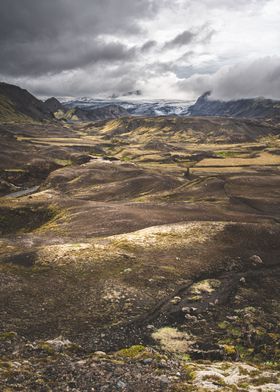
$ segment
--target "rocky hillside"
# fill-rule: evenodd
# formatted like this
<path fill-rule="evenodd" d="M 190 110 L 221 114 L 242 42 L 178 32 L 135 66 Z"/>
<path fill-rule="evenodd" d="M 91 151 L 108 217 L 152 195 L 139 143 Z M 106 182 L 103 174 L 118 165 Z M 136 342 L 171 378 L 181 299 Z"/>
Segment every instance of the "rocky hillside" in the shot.
<path fill-rule="evenodd" d="M 113 105 L 107 105 L 102 107 L 92 108 L 72 108 L 68 109 L 66 108 L 58 110 L 55 114 L 55 118 L 68 121 L 96 121 L 113 119 L 129 115 L 129 113 L 123 108 L 121 106 L 112 104 Z"/>
<path fill-rule="evenodd" d="M 96 121 L 113 119 L 129 115 L 126 109 L 118 105 L 113 104 L 109 104 L 103 107 L 91 108 L 71 108 L 64 106 L 54 97 L 48 99 L 44 102 L 38 99 L 28 92 L 28 91 L 16 86 L 5 83 L 0 83 L 0 122 L 24 122 L 50 120 L 57 119 L 69 122 L 80 121 Z"/>
<path fill-rule="evenodd" d="M 139 142 L 144 143 L 151 138 L 158 138 L 157 142 L 168 139 L 169 141 L 176 140 L 182 143 L 186 141 L 190 142 L 193 141 L 202 143 L 207 142 L 215 142 L 219 143 L 224 142 L 244 142 L 253 141 L 260 137 L 279 134 L 279 127 L 264 121 L 249 119 L 218 118 L 196 117 L 187 117 L 163 116 L 161 117 L 127 117 L 105 122 L 100 124 L 100 132 L 104 132 L 107 137 L 113 137 L 127 141 L 131 139 L 131 141 L 139 140 Z"/>
<path fill-rule="evenodd" d="M 0 118 L 1 122 L 26 121 L 36 121 L 49 120 L 54 119 L 48 107 L 45 103 L 40 100 L 36 98 L 26 90 L 16 86 L 0 82 Z"/>
<path fill-rule="evenodd" d="M 280 118 L 280 102 L 269 99 L 260 98 L 248 99 L 242 99 L 230 101 L 226 101 L 214 100 L 211 99 L 211 92 L 207 92 L 200 97 L 199 97 L 195 104 L 189 107 L 189 114 L 192 116 L 224 116 L 235 117 L 258 118 Z"/>

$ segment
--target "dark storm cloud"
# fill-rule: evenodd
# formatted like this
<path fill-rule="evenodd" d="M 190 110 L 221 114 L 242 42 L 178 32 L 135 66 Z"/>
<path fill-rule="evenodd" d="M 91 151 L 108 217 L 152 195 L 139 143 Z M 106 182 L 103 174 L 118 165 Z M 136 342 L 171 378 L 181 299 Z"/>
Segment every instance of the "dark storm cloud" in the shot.
<path fill-rule="evenodd" d="M 131 64 L 125 63 L 120 66 L 114 64 L 105 67 L 101 62 L 85 68 L 80 68 L 76 70 L 59 73 L 51 75 L 45 74 L 35 78 L 31 76 L 6 81 L 12 82 L 25 88 L 31 91 L 36 95 L 41 96 L 62 96 L 98 96 L 107 97 L 115 93 L 119 95 L 136 89 L 135 83 L 141 70 L 137 67 L 131 67 Z"/>
<path fill-rule="evenodd" d="M 75 43 L 75 48 L 60 41 L 52 43 L 48 42 L 35 42 L 32 46 L 28 45 L 14 44 L 13 47 L 7 47 L 5 51 L 6 55 L 1 62 L 0 68 L 9 75 L 31 75 L 35 76 L 49 72 L 53 73 L 65 70 L 70 70 L 79 67 L 86 67 L 87 65 L 101 62 L 106 63 L 125 61 L 132 59 L 135 55 L 135 47 L 129 48 L 122 44 L 117 42 L 106 43 L 100 39 L 87 41 L 76 36 Z M 19 54 L 22 54 L 19 61 Z"/>
<path fill-rule="evenodd" d="M 146 42 L 141 46 L 141 49 L 140 47 L 141 52 L 147 52 L 156 46 L 157 46 L 157 42 L 154 40 L 150 40 Z"/>
<path fill-rule="evenodd" d="M 133 55 L 133 50 L 116 41 L 115 37 L 141 34 L 140 21 L 155 14 L 157 8 L 155 0 L 141 0 L 137 1 L 125 0 L 52 0 L 41 1 L 35 0 L 14 0 L 10 1 L 0 0 L 0 49 L 1 53 L 0 72 L 5 75 L 24 76 L 32 73 L 36 75 L 48 72 L 52 73 L 83 66 L 97 61 L 116 61 L 125 60 Z M 103 37 L 107 37 L 106 41 L 102 41 Z"/>
<path fill-rule="evenodd" d="M 195 38 L 196 36 L 196 34 L 190 31 L 187 30 L 177 35 L 176 37 L 169 41 L 165 43 L 164 48 L 168 49 L 172 49 L 178 47 L 179 47 L 190 44 Z"/>
<path fill-rule="evenodd" d="M 267 95 L 269 93 L 275 95 L 279 88 L 279 67 L 272 61 L 268 70 L 268 62 L 252 66 L 251 62 L 252 58 L 262 57 L 270 53 L 278 54 L 277 47 L 279 37 L 275 15 L 277 15 L 277 0 L 202 0 L 198 2 L 194 0 L 163 0 L 0 0 L 0 80 L 19 85 L 41 95 L 93 95 L 98 94 L 106 96 L 141 89 L 151 95 L 158 94 L 159 86 L 166 86 L 159 93 L 190 96 L 212 89 L 216 96 L 226 97 L 253 94 Z M 227 70 L 224 66 L 238 62 L 241 58 L 251 66 L 248 71 L 245 65 Z M 262 16 L 262 7 L 267 3 L 271 5 Z M 268 32 L 261 32 L 263 19 Z M 255 41 L 261 41 L 258 49 Z M 252 23 L 255 17 L 259 23 Z M 244 45 L 240 45 L 244 38 Z"/>
<path fill-rule="evenodd" d="M 206 23 L 194 31 L 186 30 L 179 34 L 171 40 L 166 42 L 163 46 L 163 49 L 174 49 L 189 45 L 195 42 L 196 43 L 205 44 L 209 43 L 216 32 L 213 28 Z"/>

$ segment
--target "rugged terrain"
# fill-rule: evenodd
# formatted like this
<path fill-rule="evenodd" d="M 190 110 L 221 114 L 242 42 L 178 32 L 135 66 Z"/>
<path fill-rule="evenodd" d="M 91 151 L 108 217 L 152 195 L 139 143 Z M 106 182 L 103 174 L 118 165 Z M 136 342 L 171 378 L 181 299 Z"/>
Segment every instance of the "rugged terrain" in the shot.
<path fill-rule="evenodd" d="M 120 106 L 115 104 L 109 104 L 103 107 L 85 108 L 80 108 L 76 107 L 72 108 L 65 106 L 55 111 L 55 117 L 60 120 L 68 121 L 72 122 L 83 121 L 97 121 L 117 118 L 127 116 L 128 112 Z"/>
<path fill-rule="evenodd" d="M 49 109 L 48 105 L 46 105 L 40 100 L 35 97 L 27 91 L 17 86 L 1 82 L 0 83 L 0 122 L 28 122 L 45 121 L 49 120 L 50 121 L 54 118 L 51 111 Z"/>
<path fill-rule="evenodd" d="M 232 117 L 255 118 L 271 118 L 279 122 L 280 118 L 280 102 L 271 99 L 259 98 L 255 98 L 239 99 L 227 101 L 216 100 L 211 97 L 211 92 L 207 92 L 200 97 L 199 97 L 195 104 L 189 107 L 189 114 L 193 116 L 227 116 Z"/>
<path fill-rule="evenodd" d="M 108 121 L 80 122 L 69 124 L 51 120 L 43 123 L 24 121 L 2 122 L 0 132 L 1 205 L 0 210 L 0 324 L 1 334 L 0 389 L 6 391 L 131 391 L 136 389 L 143 391 L 279 391 L 280 329 L 279 241 L 280 229 L 280 150 L 279 125 L 270 121 L 223 118 L 177 117 L 144 118 L 126 117 Z"/>

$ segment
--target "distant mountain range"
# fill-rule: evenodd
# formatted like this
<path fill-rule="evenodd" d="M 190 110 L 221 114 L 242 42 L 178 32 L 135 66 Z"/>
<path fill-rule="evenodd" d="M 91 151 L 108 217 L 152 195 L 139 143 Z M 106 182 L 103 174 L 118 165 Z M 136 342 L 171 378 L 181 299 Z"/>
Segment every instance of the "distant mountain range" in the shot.
<path fill-rule="evenodd" d="M 147 100 L 141 99 L 125 100 L 120 98 L 116 99 L 105 99 L 83 98 L 72 100 L 62 103 L 67 108 L 82 108 L 88 110 L 94 110 L 98 108 L 105 108 L 113 104 L 118 106 L 126 110 L 128 115 L 135 116 L 148 116 L 148 117 L 173 115 L 186 116 L 189 114 L 188 110 L 193 101 L 169 100 Z"/>
<path fill-rule="evenodd" d="M 149 117 L 177 115 L 178 116 L 212 116 L 246 118 L 263 118 L 280 119 L 280 101 L 275 101 L 270 99 L 260 98 L 242 99 L 229 101 L 211 100 L 211 93 L 208 92 L 199 97 L 195 103 L 190 101 L 168 100 L 139 100 L 107 99 L 101 99 L 81 98 L 62 103 L 64 106 L 70 108 L 80 108 L 88 110 L 94 110 L 97 108 L 104 108 L 112 103 L 126 110 L 129 115 L 134 116 L 145 116 Z"/>
<path fill-rule="evenodd" d="M 203 94 L 195 103 L 190 101 L 160 100 L 147 100 L 131 98 L 131 100 L 120 98 L 99 99 L 87 98 L 82 98 L 60 102 L 54 97 L 48 99 L 44 102 L 36 98 L 26 90 L 19 87 L 5 83 L 0 83 L 0 122 L 33 121 L 51 121 L 56 120 L 69 122 L 84 121 L 96 121 L 113 119 L 123 117 L 134 116 L 154 117 L 163 116 L 212 116 L 246 118 L 259 118 L 270 119 L 280 121 L 280 102 L 262 98 L 246 99 L 241 99 L 233 101 L 226 101 L 212 100 L 210 92 Z M 134 91 L 130 95 L 137 95 Z"/>
<path fill-rule="evenodd" d="M 280 118 L 280 101 L 274 101 L 270 99 L 261 98 L 243 99 L 229 101 L 211 100 L 211 92 L 207 92 L 200 97 L 199 97 L 195 104 L 189 107 L 189 115 L 194 116 L 216 116 L 233 117 L 256 118 Z"/>

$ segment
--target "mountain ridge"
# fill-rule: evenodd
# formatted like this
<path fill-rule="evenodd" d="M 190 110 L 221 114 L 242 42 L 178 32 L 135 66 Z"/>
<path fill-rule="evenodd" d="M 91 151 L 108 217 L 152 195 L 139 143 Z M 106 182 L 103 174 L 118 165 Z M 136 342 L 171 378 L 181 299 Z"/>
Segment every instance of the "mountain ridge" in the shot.
<path fill-rule="evenodd" d="M 47 105 L 42 101 L 38 99 L 26 90 L 14 85 L 8 84 L 0 81 L 0 117 L 1 121 L 5 122 L 14 121 L 31 121 L 37 121 L 50 120 L 54 119 L 54 118 Z"/>
<path fill-rule="evenodd" d="M 227 101 L 223 101 L 211 99 L 211 92 L 207 92 L 200 96 L 194 104 L 188 101 L 162 100 L 140 100 L 134 101 L 111 99 L 93 99 L 89 98 L 77 99 L 61 103 L 57 98 L 53 97 L 49 98 L 44 102 L 40 100 L 26 90 L 14 85 L 0 82 L 0 119 L 2 122 L 29 121 L 52 121 L 59 120 L 71 122 L 103 121 L 127 116 L 138 117 L 157 117 L 164 116 L 193 117 L 199 116 L 216 117 L 226 117 L 256 119 L 263 119 L 278 123 L 280 120 L 280 101 L 263 98 L 249 98 Z"/>
<path fill-rule="evenodd" d="M 194 105 L 189 107 L 189 114 L 192 116 L 218 116 L 235 117 L 258 118 L 273 118 L 280 117 L 280 101 L 264 98 L 248 98 L 226 101 L 211 99 L 211 92 L 209 91 L 198 98 Z"/>

